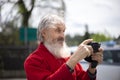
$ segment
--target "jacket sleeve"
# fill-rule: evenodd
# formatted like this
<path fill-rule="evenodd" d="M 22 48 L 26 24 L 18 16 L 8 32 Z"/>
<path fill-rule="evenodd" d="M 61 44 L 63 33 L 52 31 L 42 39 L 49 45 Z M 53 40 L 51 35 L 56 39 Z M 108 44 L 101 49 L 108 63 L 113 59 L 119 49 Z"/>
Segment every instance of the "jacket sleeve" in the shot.
<path fill-rule="evenodd" d="M 71 74 L 66 66 L 66 64 L 64 64 L 54 72 L 50 71 L 51 70 L 46 69 L 46 65 L 48 64 L 45 64 L 44 60 L 37 61 L 36 59 L 34 60 L 26 60 L 24 64 L 25 72 L 26 72 L 27 80 L 74 80 L 72 78 L 72 74 Z"/>
<path fill-rule="evenodd" d="M 93 75 L 89 74 L 88 69 L 87 71 L 83 70 L 83 69 L 80 64 L 78 64 L 76 65 L 76 69 L 77 77 L 76 75 L 77 79 L 78 80 L 96 80 L 96 75 L 92 76 Z"/>

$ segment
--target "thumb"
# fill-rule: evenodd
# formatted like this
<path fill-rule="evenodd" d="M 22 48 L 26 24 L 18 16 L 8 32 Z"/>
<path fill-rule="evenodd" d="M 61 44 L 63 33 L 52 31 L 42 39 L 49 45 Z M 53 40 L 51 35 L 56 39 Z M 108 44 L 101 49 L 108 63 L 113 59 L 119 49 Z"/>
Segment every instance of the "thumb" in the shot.
<path fill-rule="evenodd" d="M 89 43 L 93 41 L 93 39 L 89 39 L 85 40 L 81 43 L 87 45 Z"/>

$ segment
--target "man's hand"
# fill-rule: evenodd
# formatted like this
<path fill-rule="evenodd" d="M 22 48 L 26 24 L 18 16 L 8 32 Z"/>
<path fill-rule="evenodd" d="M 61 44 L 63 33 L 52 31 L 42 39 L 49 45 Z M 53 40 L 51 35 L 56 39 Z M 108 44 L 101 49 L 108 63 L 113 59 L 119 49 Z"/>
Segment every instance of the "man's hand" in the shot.
<path fill-rule="evenodd" d="M 101 48 L 99 48 L 99 52 L 92 54 L 92 60 L 94 60 L 98 62 L 98 64 L 102 63 L 103 59 L 103 49 Z M 89 66 L 89 69 L 88 69 L 90 73 L 94 74 L 96 69 L 97 68 L 91 68 L 91 63 Z"/>
<path fill-rule="evenodd" d="M 78 46 L 78 48 L 73 54 L 70 58 L 66 63 L 67 65 L 73 69 L 77 63 L 78 62 L 86 57 L 87 57 L 93 54 L 93 50 L 91 46 L 90 45 L 86 45 L 91 42 L 92 42 L 92 39 L 88 39 L 84 41 Z"/>
<path fill-rule="evenodd" d="M 103 49 L 101 48 L 99 48 L 99 52 L 92 54 L 92 60 L 96 60 L 98 63 L 98 64 L 102 63 L 103 59 Z"/>

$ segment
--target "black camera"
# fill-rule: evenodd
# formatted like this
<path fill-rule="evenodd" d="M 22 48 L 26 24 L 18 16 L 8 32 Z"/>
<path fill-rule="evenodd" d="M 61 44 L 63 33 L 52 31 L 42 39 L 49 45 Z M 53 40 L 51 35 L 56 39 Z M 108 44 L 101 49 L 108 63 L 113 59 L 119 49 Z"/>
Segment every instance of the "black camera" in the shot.
<path fill-rule="evenodd" d="M 92 43 L 88 43 L 87 45 L 91 45 L 93 49 L 94 54 L 95 53 L 98 52 L 101 44 L 96 42 L 90 42 Z"/>
<path fill-rule="evenodd" d="M 99 50 L 101 44 L 96 42 L 90 42 L 92 43 L 88 43 L 87 45 L 91 45 L 93 49 L 94 54 L 95 53 L 100 51 Z M 94 68 L 97 66 L 98 62 L 94 60 L 93 61 L 91 56 L 87 57 L 84 59 L 92 64 L 91 67 Z"/>

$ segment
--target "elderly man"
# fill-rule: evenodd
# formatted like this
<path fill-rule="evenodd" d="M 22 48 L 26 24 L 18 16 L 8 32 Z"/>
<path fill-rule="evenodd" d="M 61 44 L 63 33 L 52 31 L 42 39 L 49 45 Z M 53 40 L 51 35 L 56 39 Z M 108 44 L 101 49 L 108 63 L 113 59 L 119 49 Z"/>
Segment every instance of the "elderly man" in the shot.
<path fill-rule="evenodd" d="M 98 64 L 102 62 L 102 53 L 103 51 L 100 47 L 98 52 L 95 54 L 93 53 L 93 49 L 90 45 L 86 45 L 91 42 L 92 42 L 92 39 L 88 39 L 84 41 L 79 45 L 77 50 L 71 55 L 66 45 L 65 40 L 65 35 L 64 33 L 66 28 L 65 25 L 64 21 L 59 17 L 56 15 L 48 15 L 43 17 L 38 27 L 38 39 L 40 42 L 38 47 L 35 51 L 31 53 L 25 61 L 24 66 L 26 72 L 27 80 L 95 80 L 96 78 L 96 68 L 92 68 L 90 63 L 88 68 L 87 71 L 85 71 L 83 70 L 81 65 L 80 65 L 79 61 L 91 55 L 92 55 L 92 60 L 96 60 L 98 63 Z"/>

